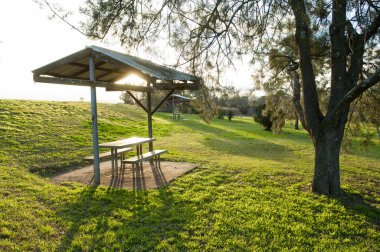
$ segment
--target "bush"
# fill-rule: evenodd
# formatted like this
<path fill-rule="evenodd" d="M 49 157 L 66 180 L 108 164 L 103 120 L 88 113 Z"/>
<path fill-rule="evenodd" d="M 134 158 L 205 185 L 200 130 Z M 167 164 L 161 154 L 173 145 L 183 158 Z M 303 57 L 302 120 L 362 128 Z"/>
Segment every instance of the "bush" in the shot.
<path fill-rule="evenodd" d="M 227 112 L 227 117 L 229 121 L 231 121 L 234 114 L 232 110 L 230 108 Z"/>
<path fill-rule="evenodd" d="M 226 109 L 222 107 L 218 108 L 217 114 L 217 118 L 220 119 L 224 119 L 224 116 L 226 116 Z"/>
<path fill-rule="evenodd" d="M 217 115 L 218 119 L 224 119 L 225 116 L 227 116 L 228 120 L 231 121 L 233 117 L 234 116 L 238 114 L 239 114 L 239 109 L 237 108 L 220 107 L 219 107 L 217 113 L 218 111 Z"/>
<path fill-rule="evenodd" d="M 264 126 L 265 130 L 270 131 L 271 131 L 273 124 L 271 120 L 270 119 L 271 115 L 268 113 L 267 112 L 264 116 L 262 112 L 265 110 L 265 104 L 264 104 L 262 105 L 257 106 L 257 114 L 254 118 L 254 121 Z"/>

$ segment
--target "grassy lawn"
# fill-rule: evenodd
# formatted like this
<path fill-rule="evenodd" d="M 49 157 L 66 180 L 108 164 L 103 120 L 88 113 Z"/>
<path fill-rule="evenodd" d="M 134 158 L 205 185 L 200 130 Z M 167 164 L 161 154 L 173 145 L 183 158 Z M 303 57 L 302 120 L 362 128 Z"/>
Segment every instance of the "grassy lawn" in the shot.
<path fill-rule="evenodd" d="M 156 139 L 155 147 L 169 150 L 169 154 L 162 156 L 165 160 L 196 162 L 200 164 L 198 168 L 166 187 L 156 190 L 139 191 L 101 187 L 94 188 L 75 183 L 52 184 L 49 179 L 51 175 L 80 166 L 82 157 L 91 154 L 91 128 L 90 103 L 43 102 L 0 100 L 0 251 L 99 251 L 213 251 L 217 250 L 234 251 L 312 251 L 380 251 L 380 146 L 377 141 L 367 150 L 363 150 L 354 143 L 354 153 L 341 155 L 341 170 L 344 195 L 339 198 L 331 198 L 310 193 L 310 188 L 313 170 L 313 146 L 305 131 L 295 131 L 288 125 L 280 136 L 265 131 L 250 118 L 234 118 L 232 122 L 217 119 L 208 125 L 194 115 L 186 115 L 183 121 L 171 121 L 169 114 L 159 113 L 154 116 L 153 128 Z M 146 114 L 135 106 L 99 104 L 99 141 L 103 142 L 136 135 L 145 136 L 147 131 Z"/>

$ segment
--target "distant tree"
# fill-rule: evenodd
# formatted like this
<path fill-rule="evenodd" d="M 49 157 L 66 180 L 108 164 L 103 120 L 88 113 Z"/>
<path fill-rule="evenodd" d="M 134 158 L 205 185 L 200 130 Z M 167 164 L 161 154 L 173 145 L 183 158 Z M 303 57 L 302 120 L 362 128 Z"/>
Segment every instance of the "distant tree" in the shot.
<path fill-rule="evenodd" d="M 130 95 L 126 92 L 122 92 L 121 96 L 120 94 L 120 99 L 125 103 L 123 104 L 127 104 L 134 105 L 135 103 L 135 102 Z"/>
<path fill-rule="evenodd" d="M 232 109 L 229 109 L 227 112 L 227 117 L 229 121 L 231 121 L 234 115 L 234 113 Z"/>
<path fill-rule="evenodd" d="M 254 121 L 264 126 L 264 129 L 267 131 L 271 131 L 272 129 L 273 124 L 270 118 L 271 116 L 271 112 L 272 111 L 268 110 L 264 113 L 266 106 L 266 105 L 264 104 L 256 106 L 257 112 L 256 116 L 254 116 Z"/>
<path fill-rule="evenodd" d="M 374 134 L 376 134 L 380 144 L 380 87 L 375 86 L 363 95 L 354 105 L 349 115 L 349 120 L 348 129 L 345 133 L 345 141 L 344 145 L 345 151 L 349 151 L 349 147 L 351 146 L 352 138 L 357 137 L 361 145 L 365 148 L 369 147 L 371 145 Z"/>
<path fill-rule="evenodd" d="M 225 111 L 221 108 L 237 108 L 241 114 L 247 114 L 249 106 L 249 103 L 248 96 L 242 96 L 238 93 L 241 91 L 233 86 L 229 86 L 225 87 L 217 86 L 218 87 L 211 88 L 210 91 L 212 94 L 212 98 L 219 108 L 218 114 L 222 116 L 222 117 L 225 116 L 228 111 Z M 234 110 L 233 113 L 237 113 Z"/>
<path fill-rule="evenodd" d="M 217 118 L 220 119 L 224 119 L 225 115 L 226 117 L 226 112 L 223 108 L 219 107 L 217 111 Z"/>
<path fill-rule="evenodd" d="M 281 90 L 274 93 L 267 94 L 265 101 L 265 108 L 262 113 L 264 116 L 268 117 L 272 124 L 271 130 L 275 133 L 280 133 L 285 124 L 285 120 L 288 119 L 293 118 L 295 111 L 291 99 L 291 97 Z"/>

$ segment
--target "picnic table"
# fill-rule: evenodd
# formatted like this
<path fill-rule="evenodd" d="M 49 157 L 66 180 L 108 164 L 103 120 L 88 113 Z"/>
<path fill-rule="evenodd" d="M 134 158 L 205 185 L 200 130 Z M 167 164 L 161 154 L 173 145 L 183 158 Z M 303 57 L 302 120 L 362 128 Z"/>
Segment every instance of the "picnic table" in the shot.
<path fill-rule="evenodd" d="M 173 112 L 172 119 L 175 120 L 179 120 L 183 119 L 183 114 L 179 112 Z"/>
<path fill-rule="evenodd" d="M 136 146 L 136 152 L 137 156 L 142 156 L 142 144 L 147 143 L 155 141 L 155 138 L 134 137 L 124 139 L 105 143 L 99 144 L 100 149 L 101 148 L 110 148 L 111 150 L 112 174 L 113 173 L 114 175 L 115 168 L 118 169 L 118 164 L 117 160 L 118 154 L 118 150 L 123 148 L 132 147 Z"/>

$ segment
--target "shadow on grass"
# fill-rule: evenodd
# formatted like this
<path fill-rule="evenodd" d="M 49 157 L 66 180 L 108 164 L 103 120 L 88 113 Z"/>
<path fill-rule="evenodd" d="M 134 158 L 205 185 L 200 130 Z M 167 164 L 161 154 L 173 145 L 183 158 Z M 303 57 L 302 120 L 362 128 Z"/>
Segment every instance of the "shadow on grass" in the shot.
<path fill-rule="evenodd" d="M 204 139 L 199 140 L 203 145 L 209 149 L 227 154 L 241 156 L 267 159 L 268 160 L 290 159 L 295 157 L 292 149 L 288 146 L 283 145 L 280 143 L 275 143 L 272 141 L 266 141 L 265 138 L 273 138 L 273 133 L 262 130 L 257 130 L 257 126 L 243 121 L 234 121 L 230 122 L 221 120 L 210 124 L 206 124 L 199 120 L 191 120 L 177 123 L 183 127 L 198 131 L 203 133 Z"/>
<path fill-rule="evenodd" d="M 126 172 L 130 172 L 132 175 L 131 183 L 132 189 L 137 190 L 142 190 L 155 188 L 159 188 L 168 184 L 165 175 L 162 170 L 160 163 L 156 162 L 150 162 L 152 163 L 146 164 L 142 167 L 137 168 L 137 167 L 127 169 L 126 167 L 121 167 L 123 168 L 117 170 L 116 176 L 112 176 L 111 181 L 110 179 L 109 187 L 118 188 L 123 188 L 128 182 L 125 175 Z M 154 183 L 151 178 L 146 178 L 146 172 L 149 177 L 150 169 L 153 177 Z M 91 184 L 93 183 L 93 179 L 90 183 Z"/>
<path fill-rule="evenodd" d="M 370 205 L 367 200 L 364 199 L 363 196 L 357 193 L 350 192 L 347 190 L 343 190 L 343 192 L 342 196 L 338 197 L 337 199 L 343 204 L 346 209 L 355 213 L 356 214 L 365 216 L 368 221 L 375 225 L 377 230 L 380 231 L 380 209 Z M 376 201 L 375 199 L 372 200 Z"/>
<path fill-rule="evenodd" d="M 65 251 L 69 250 L 82 251 L 104 250 L 108 251 L 123 250 L 121 251 L 139 250 L 150 251 L 159 249 L 162 244 L 175 250 L 184 250 L 184 225 L 193 218 L 193 213 L 188 203 L 182 200 L 177 199 L 168 191 L 164 189 L 139 191 L 135 190 L 126 190 L 114 188 L 94 187 L 86 187 L 78 196 L 75 201 L 68 203 L 58 210 L 59 217 L 71 224 L 56 251 Z"/>
<path fill-rule="evenodd" d="M 216 151 L 219 151 L 223 154 L 228 154 L 238 156 L 243 156 L 253 158 L 257 158 L 277 161 L 281 159 L 290 159 L 294 157 L 292 150 L 284 146 L 277 144 L 265 141 L 254 139 L 249 139 L 237 141 L 214 137 L 216 138 L 209 139 L 202 141 L 204 145 Z"/>

